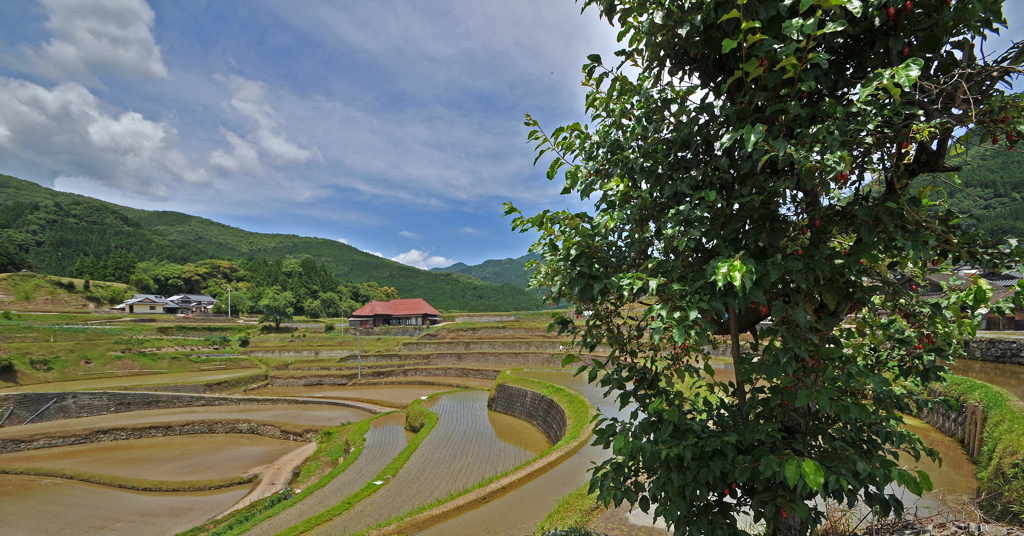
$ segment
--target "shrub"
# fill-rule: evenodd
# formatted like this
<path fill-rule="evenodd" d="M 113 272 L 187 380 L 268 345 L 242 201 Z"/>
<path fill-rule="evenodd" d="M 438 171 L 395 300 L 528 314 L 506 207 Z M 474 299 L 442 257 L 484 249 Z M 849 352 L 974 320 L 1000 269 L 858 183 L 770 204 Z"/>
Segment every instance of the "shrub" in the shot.
<path fill-rule="evenodd" d="M 237 343 L 239 347 L 246 347 L 249 345 L 250 341 L 250 337 L 247 335 L 241 335 L 236 338 Z"/>
<path fill-rule="evenodd" d="M 8 356 L 0 355 L 0 373 L 6 373 L 14 371 L 14 365 L 12 359 Z"/>
<path fill-rule="evenodd" d="M 51 363 L 51 359 L 45 358 L 30 357 L 29 362 L 30 366 L 34 369 L 38 371 L 49 371 L 53 370 Z"/>
<path fill-rule="evenodd" d="M 335 329 L 335 324 L 331 322 L 327 322 L 324 326 L 324 332 L 327 333 L 332 333 Z"/>
<path fill-rule="evenodd" d="M 13 316 L 11 312 L 8 310 L 4 310 L 0 315 L 4 320 L 13 320 Z"/>

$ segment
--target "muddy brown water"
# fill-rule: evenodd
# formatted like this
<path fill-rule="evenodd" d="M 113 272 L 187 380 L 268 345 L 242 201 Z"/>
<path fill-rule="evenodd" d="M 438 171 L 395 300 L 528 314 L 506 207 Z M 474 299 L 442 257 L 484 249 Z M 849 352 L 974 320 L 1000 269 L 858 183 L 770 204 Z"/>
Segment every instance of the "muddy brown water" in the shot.
<path fill-rule="evenodd" d="M 369 482 L 388 464 L 398 455 L 407 444 L 404 414 L 395 413 L 386 415 L 372 421 L 370 429 L 367 433 L 363 452 L 353 464 L 323 487 L 298 501 L 292 506 L 247 532 L 245 536 L 271 536 L 329 508 L 353 494 Z"/>
<path fill-rule="evenodd" d="M 204 434 L 185 436 L 171 436 L 58 447 L 5 454 L 0 454 L 0 465 L 58 468 L 127 477 L 160 480 L 191 480 L 224 478 L 241 475 L 253 468 L 267 464 L 303 444 L 246 434 Z"/>
<path fill-rule="evenodd" d="M 246 369 L 231 369 L 199 372 L 142 374 L 120 376 L 37 384 L 0 388 L 0 393 L 27 392 L 50 392 L 107 389 L 129 386 L 189 383 L 199 383 L 256 373 L 259 369 L 250 368 Z"/>
<path fill-rule="evenodd" d="M 338 534 L 357 530 L 390 518 L 473 486 L 486 477 L 507 471 L 537 456 L 548 446 L 541 431 L 527 422 L 512 418 L 491 420 L 486 406 L 487 392 L 464 391 L 441 395 L 430 400 L 426 405 L 440 416 L 438 424 L 409 460 L 399 474 L 381 489 L 341 516 L 309 533 L 317 535 Z M 499 433 L 495 431 L 494 426 L 508 428 Z M 515 439 L 515 443 L 507 443 L 502 438 Z M 489 533 L 485 530 L 478 534 Z"/>
<path fill-rule="evenodd" d="M 417 533 L 421 536 L 444 536 L 454 534 L 490 534 L 498 536 L 518 536 L 531 533 L 537 525 L 556 505 L 560 498 L 589 481 L 588 469 L 608 456 L 607 452 L 598 447 L 587 445 L 563 463 L 507 494 L 476 509 Z M 917 419 L 906 417 L 908 427 L 923 438 L 925 443 L 938 449 L 945 461 L 940 469 L 927 459 L 915 463 L 912 458 L 906 464 L 909 468 L 926 470 L 935 484 L 935 491 L 920 499 L 904 490 L 901 494 L 908 505 L 919 507 L 923 512 L 954 508 L 962 505 L 964 498 L 973 495 L 976 485 L 973 475 L 973 468 L 958 443 Z M 555 370 L 522 370 L 515 374 L 574 389 L 584 395 L 604 415 L 628 418 L 629 408 L 620 410 L 615 400 L 604 398 L 604 389 L 587 383 L 584 376 L 574 377 L 571 372 Z M 733 377 L 730 363 L 720 360 L 713 360 L 717 379 L 727 381 Z"/>
<path fill-rule="evenodd" d="M 123 490 L 79 482 L 40 477 L 0 475 L 0 535 L 53 535 L 57 534 L 131 536 L 164 536 L 185 530 L 202 523 L 219 513 L 243 497 L 251 486 L 241 486 L 208 492 L 186 493 L 152 493 Z"/>
<path fill-rule="evenodd" d="M 319 397 L 335 399 L 351 399 L 372 400 L 406 405 L 421 397 L 444 391 L 451 390 L 451 388 L 438 386 L 404 384 L 395 385 L 334 386 L 330 385 L 316 386 L 269 386 L 254 390 L 246 394 L 257 396 L 286 397 Z"/>
<path fill-rule="evenodd" d="M 1024 399 L 1024 366 L 1004 363 L 997 363 L 960 359 L 951 368 L 956 375 L 968 377 L 1006 389 L 1019 398 Z"/>
<path fill-rule="evenodd" d="M 339 406 L 306 404 L 276 404 L 272 405 L 249 405 L 194 407 L 138 411 L 28 424 L 28 425 L 0 428 L 0 439 L 36 433 L 54 432 L 99 427 L 112 427 L 135 424 L 175 421 L 243 419 L 318 426 L 336 426 L 344 422 L 355 422 L 368 418 L 372 414 L 353 408 Z"/>

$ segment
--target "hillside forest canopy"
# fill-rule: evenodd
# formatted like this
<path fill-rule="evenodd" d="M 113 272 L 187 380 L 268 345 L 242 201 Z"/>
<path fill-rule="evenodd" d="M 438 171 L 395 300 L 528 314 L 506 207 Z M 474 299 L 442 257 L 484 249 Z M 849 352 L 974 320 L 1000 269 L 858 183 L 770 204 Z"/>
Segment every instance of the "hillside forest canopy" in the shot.
<path fill-rule="evenodd" d="M 991 307 L 992 287 L 982 279 L 948 279 L 941 293 L 925 295 L 923 282 L 963 262 L 993 270 L 1018 264 L 1024 251 L 981 218 L 962 219 L 957 210 L 978 209 L 995 197 L 965 203 L 953 196 L 961 186 L 959 152 L 971 147 L 1013 151 L 1024 132 L 1024 100 L 1008 83 L 1022 74 L 1023 45 L 992 53 L 983 38 L 1005 24 L 1001 1 L 751 0 L 721 1 L 585 0 L 583 5 L 619 29 L 616 58 L 591 55 L 582 70 L 589 121 L 549 129 L 527 115 L 528 136 L 540 158 L 549 156 L 548 178 L 564 180 L 563 192 L 595 205 L 591 211 L 545 211 L 528 217 L 509 204 L 514 229 L 539 233 L 533 251 L 543 256 L 531 280 L 555 301 L 565 299 L 590 314 L 556 316 L 553 327 L 572 335 L 580 354 L 610 347 L 608 359 L 583 360 L 577 369 L 616 397 L 629 416 L 602 418 L 594 434 L 612 456 L 594 469 L 590 487 L 604 503 L 636 505 L 668 523 L 677 535 L 747 535 L 749 519 L 769 536 L 812 535 L 823 520 L 825 499 L 852 508 L 862 504 L 884 516 L 902 513 L 903 503 L 890 483 L 919 495 L 932 487 L 927 473 L 909 471 L 897 462 L 898 455 L 935 457 L 936 453 L 903 426 L 903 416 L 932 405 L 926 386 L 944 382 L 945 362 L 961 354 L 962 341 L 973 337 L 982 310 Z M 736 380 L 717 378 L 707 348 L 728 343 Z"/>
<path fill-rule="evenodd" d="M 369 254 L 333 240 L 288 235 L 253 233 L 194 216 L 173 212 L 157 212 L 132 209 L 78 195 L 55 191 L 12 177 L 0 175 L 0 273 L 26 269 L 57 276 L 70 276 L 127 283 L 141 291 L 168 295 L 184 292 L 206 292 L 223 301 L 227 284 L 239 291 L 240 307 L 259 302 L 265 289 L 275 286 L 294 295 L 296 314 L 315 315 L 322 307 L 325 314 L 351 310 L 369 300 L 396 296 L 424 298 L 436 308 L 448 311 L 494 311 L 535 310 L 542 302 L 517 284 L 490 284 L 465 274 L 426 271 Z"/>

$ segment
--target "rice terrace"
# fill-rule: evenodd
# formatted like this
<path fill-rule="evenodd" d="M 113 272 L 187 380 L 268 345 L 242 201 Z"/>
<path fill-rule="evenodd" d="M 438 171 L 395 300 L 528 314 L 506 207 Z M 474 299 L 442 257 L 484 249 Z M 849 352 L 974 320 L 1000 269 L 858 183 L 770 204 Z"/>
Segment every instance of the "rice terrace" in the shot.
<path fill-rule="evenodd" d="M 552 529 L 589 526 L 608 534 L 665 534 L 667 529 L 626 508 L 602 510 L 586 498 L 587 469 L 608 455 L 591 444 L 591 417 L 596 414 L 628 418 L 630 410 L 604 397 L 603 390 L 560 366 L 570 341 L 548 332 L 549 312 L 444 316 L 440 325 L 415 329 L 369 328 L 356 337 L 348 330 L 325 330 L 325 322 L 267 327 L 247 318 L 99 315 L 43 300 L 19 300 L 7 293 L 0 325 L 0 353 L 13 364 L 0 377 L 0 534 L 21 534 L 225 535 L 344 534 L 539 534 Z M 936 489 L 920 498 L 907 493 L 907 503 L 926 513 L 957 511 L 963 520 L 978 491 L 974 465 L 960 443 L 909 415 L 906 424 L 942 453 L 944 466 L 921 464 L 932 476 Z M 1020 393 L 1024 382 L 1001 368 L 1018 366 L 971 360 L 958 369 Z M 717 381 L 731 378 L 731 363 L 722 357 L 710 359 Z M 12 279 L 44 281 L 43 276 L 22 273 L 1 276 L 9 289 Z"/>

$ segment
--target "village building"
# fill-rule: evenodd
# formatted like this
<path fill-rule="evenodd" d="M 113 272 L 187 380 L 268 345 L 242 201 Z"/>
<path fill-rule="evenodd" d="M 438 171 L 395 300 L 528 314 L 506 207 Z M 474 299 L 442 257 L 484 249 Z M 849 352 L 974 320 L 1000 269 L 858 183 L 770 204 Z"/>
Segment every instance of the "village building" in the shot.
<path fill-rule="evenodd" d="M 399 299 L 388 301 L 372 301 L 351 314 L 349 318 L 349 326 L 356 328 L 365 328 L 385 326 L 426 326 L 440 323 L 440 313 L 421 298 L 413 298 L 411 299 Z"/>
<path fill-rule="evenodd" d="M 220 301 L 207 295 L 189 294 L 182 294 L 166 298 L 162 295 L 134 294 L 131 298 L 111 309 L 122 310 L 130 314 L 153 314 L 208 313 L 212 311 L 212 306 Z"/>

